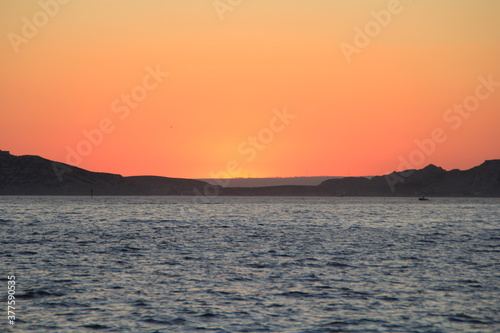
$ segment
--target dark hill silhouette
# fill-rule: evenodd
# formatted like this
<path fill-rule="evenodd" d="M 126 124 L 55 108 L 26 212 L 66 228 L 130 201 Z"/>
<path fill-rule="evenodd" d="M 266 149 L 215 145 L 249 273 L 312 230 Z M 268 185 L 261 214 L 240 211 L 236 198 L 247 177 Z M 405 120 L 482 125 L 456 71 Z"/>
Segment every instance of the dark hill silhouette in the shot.
<path fill-rule="evenodd" d="M 206 183 L 201 181 L 194 180 L 149 176 L 142 176 L 126 177 L 116 174 L 92 172 L 62 163 L 55 162 L 36 156 L 27 155 L 23 156 L 14 156 L 4 151 L 0 151 L 0 194 L 7 195 L 90 195 L 91 191 L 96 195 L 191 195 L 195 193 L 202 193 Z"/>
<path fill-rule="evenodd" d="M 408 170 L 401 172 L 394 172 L 385 176 L 365 177 L 349 177 L 338 179 L 329 179 L 316 186 L 292 185 L 260 187 L 222 187 L 209 184 L 203 181 L 152 176 L 142 176 L 126 177 L 116 174 L 93 172 L 69 165 L 48 160 L 38 156 L 15 156 L 0 150 L 0 195 L 90 195 L 91 191 L 96 195 L 200 195 L 206 193 L 229 196 L 393 196 L 477 196 L 500 197 L 500 160 L 489 160 L 478 166 L 465 171 L 457 170 L 447 171 L 431 164 L 421 170 Z"/>
<path fill-rule="evenodd" d="M 263 195 L 298 196 L 446 196 L 473 196 L 500 197 L 500 160 L 489 160 L 478 166 L 466 171 L 455 170 L 447 171 L 432 164 L 420 170 L 408 170 L 401 172 L 394 172 L 385 176 L 365 177 L 349 177 L 327 180 L 316 186 L 281 186 L 254 188 L 225 188 L 221 189 L 221 195 L 254 195 L 259 196 Z"/>
<path fill-rule="evenodd" d="M 481 165 L 465 171 L 455 170 L 447 171 L 431 164 L 423 169 L 417 170 L 408 170 L 401 172 L 394 172 L 388 175 L 374 177 L 370 179 L 360 177 L 328 180 L 319 185 L 330 195 L 337 195 L 360 196 L 364 195 L 373 196 L 483 196 L 491 196 L 496 197 L 500 196 L 500 160 L 488 160 Z"/>

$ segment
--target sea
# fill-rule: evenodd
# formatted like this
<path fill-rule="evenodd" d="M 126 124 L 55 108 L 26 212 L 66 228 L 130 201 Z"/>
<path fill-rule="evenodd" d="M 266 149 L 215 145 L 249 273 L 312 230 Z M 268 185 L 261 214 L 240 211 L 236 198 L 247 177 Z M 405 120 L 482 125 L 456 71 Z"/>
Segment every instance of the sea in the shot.
<path fill-rule="evenodd" d="M 500 332 L 500 198 L 431 198 L 427 201 L 410 198 L 289 197 L 216 197 L 158 196 L 154 197 L 2 196 L 0 200 L 0 301 L 1 307 L 0 332 L 288 332 L 292 333 L 341 332 Z M 15 303 L 8 309 L 9 296 Z"/>

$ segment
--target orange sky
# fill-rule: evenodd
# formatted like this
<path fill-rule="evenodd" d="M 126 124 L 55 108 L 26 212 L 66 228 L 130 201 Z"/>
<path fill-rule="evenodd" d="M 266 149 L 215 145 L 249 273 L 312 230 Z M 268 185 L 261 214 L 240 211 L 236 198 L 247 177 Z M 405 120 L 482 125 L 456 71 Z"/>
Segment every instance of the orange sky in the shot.
<path fill-rule="evenodd" d="M 197 1 L 175 0 L 38 0 L 0 0 L 0 96 L 0 148 L 17 155 L 32 154 L 93 170 L 131 175 L 159 175 L 172 177 L 203 178 L 213 176 L 256 177 L 376 175 L 410 167 L 420 168 L 431 163 L 447 168 L 469 169 L 487 159 L 499 158 L 500 100 L 500 1 L 430 0 L 343 0 L 209 0 Z"/>

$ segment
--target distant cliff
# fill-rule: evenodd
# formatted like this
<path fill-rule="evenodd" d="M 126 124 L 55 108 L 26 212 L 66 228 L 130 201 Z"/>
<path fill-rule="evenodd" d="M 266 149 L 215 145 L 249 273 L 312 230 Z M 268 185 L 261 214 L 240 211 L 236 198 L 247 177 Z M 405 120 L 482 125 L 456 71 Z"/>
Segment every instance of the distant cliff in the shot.
<path fill-rule="evenodd" d="M 446 171 L 439 167 L 431 165 L 419 170 L 408 170 L 387 175 L 374 177 L 370 179 L 359 177 L 327 180 L 319 186 L 329 195 L 362 196 L 456 196 L 483 196 L 500 197 L 500 160 L 488 160 L 479 166 L 464 171 L 456 170 Z"/>
<path fill-rule="evenodd" d="M 370 178 L 362 177 L 351 177 L 327 180 L 316 186 L 291 185 L 263 187 L 240 187 L 222 188 L 218 186 L 210 185 L 203 181 L 151 176 L 143 176 L 125 177 L 115 174 L 91 172 L 77 167 L 55 162 L 36 156 L 15 156 L 0 150 L 0 195 L 90 195 L 91 191 L 95 195 L 201 195 L 206 192 L 219 195 L 232 196 L 471 196 L 500 197 L 500 160 L 489 160 L 478 166 L 465 171 L 455 170 L 447 171 L 432 164 L 420 170 L 408 170 Z"/>
<path fill-rule="evenodd" d="M 297 196 L 446 196 L 471 196 L 500 197 L 500 160 L 489 160 L 478 166 L 466 171 L 455 170 L 447 171 L 439 167 L 431 165 L 419 170 L 408 170 L 401 172 L 396 172 L 383 176 L 378 176 L 370 178 L 364 177 L 349 177 L 338 179 L 329 179 L 316 186 L 280 186 L 253 188 L 222 188 L 221 195 L 251 195 L 260 196 L 264 195 Z"/>
<path fill-rule="evenodd" d="M 115 174 L 91 172 L 80 168 L 61 163 L 54 162 L 37 156 L 15 156 L 0 150 L 0 195 L 90 195 L 92 190 L 93 195 L 192 195 L 197 192 L 202 194 L 207 183 L 195 180 L 148 176 L 125 177 Z"/>

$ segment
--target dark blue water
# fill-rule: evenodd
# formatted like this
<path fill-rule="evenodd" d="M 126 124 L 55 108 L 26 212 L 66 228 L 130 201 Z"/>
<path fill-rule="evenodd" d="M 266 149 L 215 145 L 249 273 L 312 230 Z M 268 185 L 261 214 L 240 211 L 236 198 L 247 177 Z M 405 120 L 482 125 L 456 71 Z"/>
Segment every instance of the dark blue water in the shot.
<path fill-rule="evenodd" d="M 412 198 L 214 198 L 201 203 L 187 197 L 0 197 L 1 305 L 0 332 L 496 332 L 500 331 L 500 199 L 434 199 L 424 203 Z M 7 275 L 15 275 L 16 298 L 15 325 L 9 325 L 7 318 Z"/>

